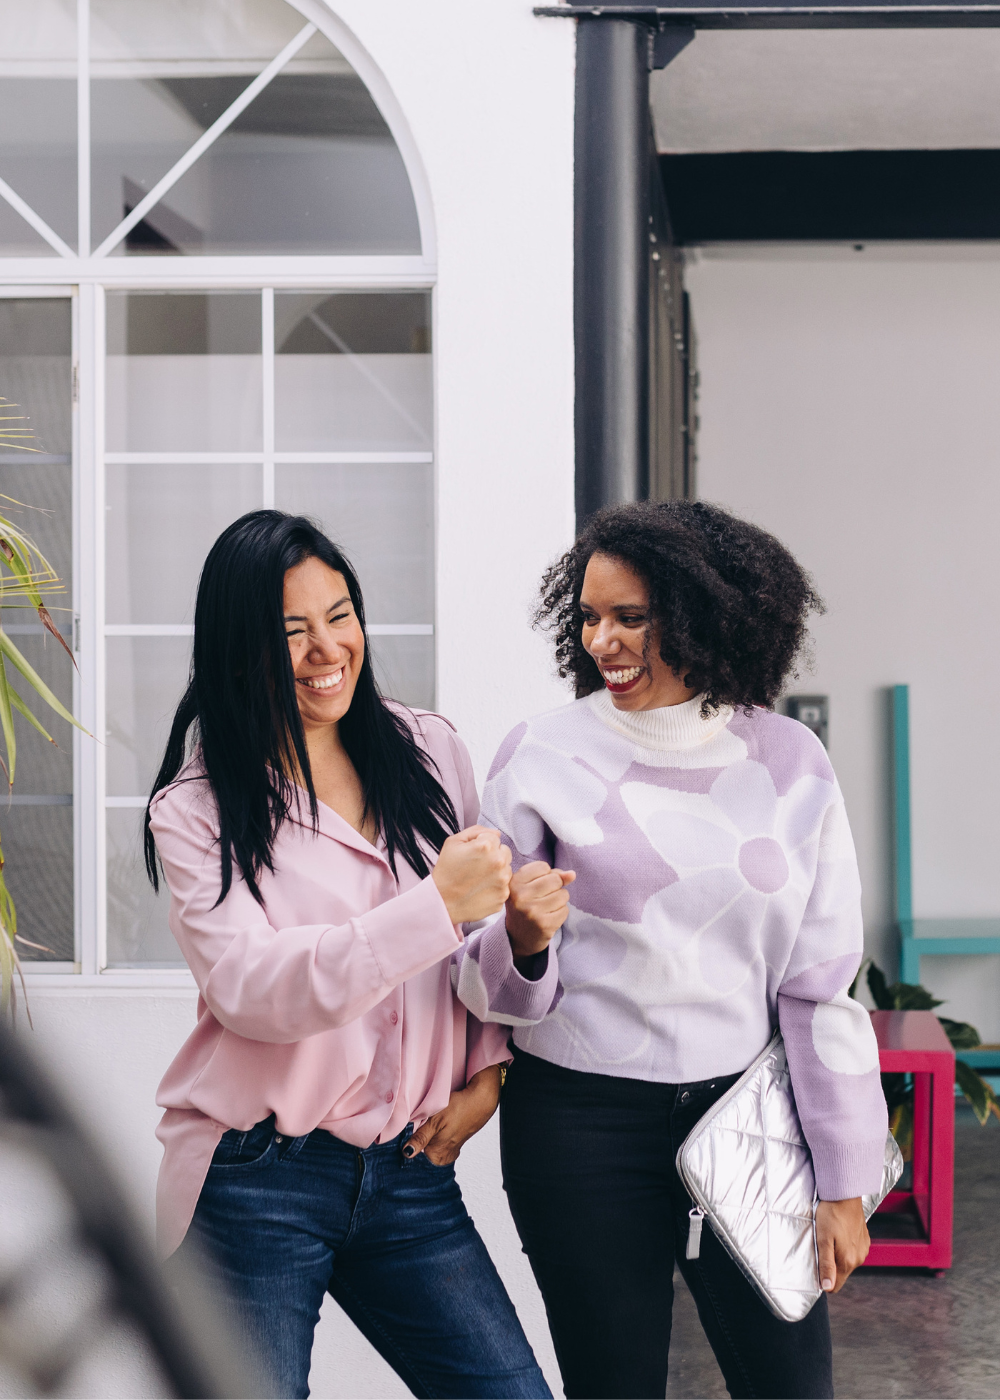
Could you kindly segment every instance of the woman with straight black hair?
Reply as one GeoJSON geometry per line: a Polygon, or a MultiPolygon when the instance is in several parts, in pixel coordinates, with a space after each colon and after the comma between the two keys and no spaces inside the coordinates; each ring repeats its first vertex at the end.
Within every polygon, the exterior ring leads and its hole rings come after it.
{"type": "MultiPolygon", "coordinates": [[[[265,509],[244,516],[220,535],[206,561],[197,593],[192,679],[177,710],[147,812],[145,862],[155,889],[161,868],[171,894],[170,925],[200,988],[197,1025],[163,1079],[158,1224],[165,1255],[195,1239],[212,1257],[277,1396],[307,1396],[312,1338],[324,1294],[329,1291],[417,1396],[530,1397],[550,1395],[504,1287],[464,1207],[452,1165],[462,1145],[494,1113],[508,1056],[506,1027],[476,1020],[452,992],[467,962],[481,1011],[517,1013],[534,995],[532,981],[515,968],[503,918],[466,940],[460,926],[501,910],[510,889],[510,854],[496,833],[478,825],[478,801],[468,753],[448,720],[383,699],[374,678],[358,581],[344,554],[308,519],[265,509]]],[[[522,878],[515,884],[522,904],[544,910],[549,886],[522,878]]]]}

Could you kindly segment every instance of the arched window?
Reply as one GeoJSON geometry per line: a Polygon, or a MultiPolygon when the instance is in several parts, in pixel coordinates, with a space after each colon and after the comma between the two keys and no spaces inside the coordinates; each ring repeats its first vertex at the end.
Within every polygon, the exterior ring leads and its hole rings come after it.
{"type": "Polygon", "coordinates": [[[269,504],[317,517],[357,565],[366,594],[377,667],[387,691],[412,704],[434,704],[433,623],[431,291],[433,269],[429,207],[405,126],[378,72],[324,3],[312,0],[6,0],[0,72],[0,395],[28,416],[33,437],[0,449],[0,487],[72,589],[57,614],[77,653],[78,674],[32,623],[3,622],[102,744],[60,732],[60,752],[43,750],[25,734],[13,805],[2,830],[23,936],[45,947],[21,952],[34,971],[131,982],[157,968],[160,983],[184,976],[166,921],[166,899],[153,900],[138,862],[141,813],[189,663],[194,596],[200,563],[219,530],[246,510],[269,504]]]}

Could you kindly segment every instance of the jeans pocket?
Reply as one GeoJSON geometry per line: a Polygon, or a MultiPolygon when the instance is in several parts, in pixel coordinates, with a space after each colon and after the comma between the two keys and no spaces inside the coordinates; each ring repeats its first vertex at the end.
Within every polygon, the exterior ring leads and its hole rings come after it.
{"type": "Polygon", "coordinates": [[[434,1163],[427,1155],[426,1150],[417,1155],[413,1160],[416,1165],[422,1164],[433,1172],[445,1174],[448,1173],[454,1174],[454,1163],[440,1164],[434,1163]]]}
{"type": "Polygon", "coordinates": [[[223,1135],[212,1159],[211,1169],[233,1170],[239,1168],[251,1168],[263,1165],[273,1154],[275,1146],[275,1134],[272,1122],[257,1125],[245,1132],[233,1129],[227,1130],[223,1135]]]}

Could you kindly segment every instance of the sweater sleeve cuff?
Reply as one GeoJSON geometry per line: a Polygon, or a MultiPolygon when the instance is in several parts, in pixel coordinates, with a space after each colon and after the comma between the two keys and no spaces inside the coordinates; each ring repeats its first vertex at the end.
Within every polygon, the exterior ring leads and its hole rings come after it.
{"type": "Polygon", "coordinates": [[[446,906],[432,877],[428,876],[416,886],[396,898],[387,900],[362,916],[359,921],[366,935],[387,986],[393,987],[452,955],[463,940],[450,920],[446,906]]]}
{"type": "Polygon", "coordinates": [[[852,1199],[877,1192],[881,1187],[886,1144],[884,1138],[876,1142],[852,1143],[810,1143],[818,1197],[824,1201],[836,1201],[852,1199]]]}
{"type": "Polygon", "coordinates": [[[555,950],[547,949],[545,969],[540,976],[525,978],[514,965],[512,951],[505,925],[505,919],[502,915],[471,942],[459,969],[457,993],[461,1001],[481,1021],[499,1022],[511,1026],[527,1026],[539,1023],[557,1000],[558,984],[558,965],[555,950]]]}

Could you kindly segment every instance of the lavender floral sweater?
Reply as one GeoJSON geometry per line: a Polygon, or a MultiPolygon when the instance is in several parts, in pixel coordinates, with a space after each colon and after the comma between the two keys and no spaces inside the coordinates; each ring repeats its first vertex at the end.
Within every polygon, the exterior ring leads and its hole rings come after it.
{"type": "Polygon", "coordinates": [[[479,1019],[512,1024],[517,1047],[570,1069],[662,1082],[689,1082],[742,1071],[764,1047],[777,1023],[782,1029],[802,1126],[812,1150],[820,1198],[845,1200],[879,1188],[887,1124],[875,1039],[867,1012],[846,994],[862,955],[860,888],[854,847],[840,791],[823,745],[798,722],[758,709],[748,716],[725,709],[705,721],[697,698],[678,706],[633,713],[616,710],[606,690],[519,725],[501,744],[483,794],[482,821],[500,828],[518,866],[537,858],[576,871],[567,923],[553,941],[543,976],[532,982],[513,970],[502,918],[468,939],[452,971],[459,997],[479,1019]]]}

